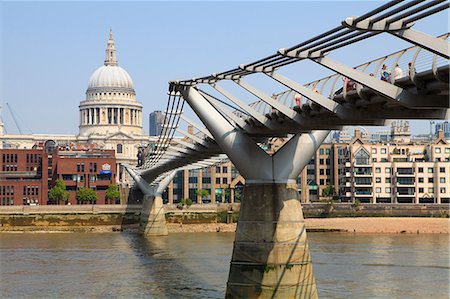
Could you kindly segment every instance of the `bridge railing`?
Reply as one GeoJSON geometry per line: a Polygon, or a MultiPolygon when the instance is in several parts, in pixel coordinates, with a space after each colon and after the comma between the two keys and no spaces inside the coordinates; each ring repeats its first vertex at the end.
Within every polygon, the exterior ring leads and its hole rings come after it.
{"type": "MultiPolygon", "coordinates": [[[[432,53],[417,46],[407,48],[360,65],[354,68],[368,74],[373,74],[376,78],[381,78],[381,70],[384,63],[387,67],[387,71],[392,74],[396,64],[398,64],[403,73],[403,77],[410,76],[410,68],[409,63],[411,63],[416,73],[418,73],[449,65],[449,61],[441,56],[432,53]]],[[[344,87],[344,78],[339,74],[335,74],[324,78],[310,82],[304,85],[306,87],[332,99],[334,95],[340,93],[344,87]]],[[[293,108],[304,105],[311,105],[312,101],[305,97],[301,97],[300,104],[296,101],[296,97],[300,98],[298,94],[290,89],[286,91],[276,94],[276,100],[289,107],[293,108]]],[[[266,114],[271,112],[271,106],[262,101],[255,101],[249,105],[262,114],[266,114]]],[[[245,119],[250,117],[235,110],[235,114],[245,119]]],[[[438,37],[447,40],[450,35],[450,33],[446,33],[438,37]]]]}

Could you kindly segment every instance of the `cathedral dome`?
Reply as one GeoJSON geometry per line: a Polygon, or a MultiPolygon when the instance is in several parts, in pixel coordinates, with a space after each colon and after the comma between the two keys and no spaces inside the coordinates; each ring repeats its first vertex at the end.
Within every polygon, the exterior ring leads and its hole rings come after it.
{"type": "Polygon", "coordinates": [[[89,80],[88,89],[94,88],[109,87],[121,87],[126,88],[133,89],[133,83],[131,78],[129,74],[122,68],[116,65],[105,65],[98,68],[92,75],[89,80]]]}
{"type": "Polygon", "coordinates": [[[122,68],[118,66],[116,56],[116,51],[114,41],[112,35],[112,31],[110,31],[110,35],[107,46],[105,58],[104,65],[98,68],[92,75],[89,80],[87,93],[96,92],[109,92],[114,91],[125,92],[129,93],[134,94],[133,83],[131,78],[129,74],[122,68]]]}

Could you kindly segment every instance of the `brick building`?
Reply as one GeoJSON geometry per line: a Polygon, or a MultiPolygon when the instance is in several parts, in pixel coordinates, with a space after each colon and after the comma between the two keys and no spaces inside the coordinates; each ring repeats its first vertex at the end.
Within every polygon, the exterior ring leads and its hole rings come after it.
{"type": "Polygon", "coordinates": [[[97,191],[97,204],[110,204],[114,202],[105,200],[105,190],[116,180],[116,162],[114,150],[100,150],[87,147],[82,150],[67,150],[57,147],[53,141],[48,141],[44,144],[35,145],[33,149],[0,149],[0,205],[36,205],[55,204],[48,197],[48,192],[54,184],[55,180],[59,178],[63,179],[69,194],[68,204],[77,204],[76,191],[81,187],[91,188],[97,191]]]}

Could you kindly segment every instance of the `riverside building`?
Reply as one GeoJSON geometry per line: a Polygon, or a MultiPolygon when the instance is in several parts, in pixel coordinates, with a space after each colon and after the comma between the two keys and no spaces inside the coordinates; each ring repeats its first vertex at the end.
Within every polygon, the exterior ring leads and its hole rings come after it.
{"type": "Polygon", "coordinates": [[[115,170],[117,174],[116,181],[125,185],[130,183],[128,176],[121,168],[122,164],[137,165],[137,156],[140,149],[155,141],[155,137],[150,137],[143,134],[142,129],[142,113],[143,105],[137,100],[136,95],[131,77],[125,69],[121,68],[118,64],[114,39],[110,30],[105,56],[104,64],[95,70],[89,80],[85,98],[79,105],[79,135],[32,134],[8,135],[4,134],[3,126],[0,119],[0,148],[30,149],[37,143],[52,140],[62,147],[70,147],[70,144],[84,144],[88,147],[93,144],[98,148],[108,150],[114,150],[117,161],[115,170]]]}
{"type": "Polygon", "coordinates": [[[82,204],[76,200],[76,191],[82,187],[94,189],[97,193],[97,199],[96,204],[115,204],[120,202],[105,199],[105,190],[116,181],[116,162],[114,150],[97,149],[92,146],[87,148],[83,145],[74,145],[69,149],[58,147],[54,141],[48,141],[44,144],[37,144],[31,149],[0,149],[0,205],[31,205],[64,204],[60,202],[54,202],[48,198],[48,191],[54,186],[56,179],[62,179],[66,185],[66,189],[69,193],[67,204],[82,204]]]}
{"type": "MultiPolygon", "coordinates": [[[[363,136],[359,130],[355,131],[354,138],[347,143],[325,143],[321,145],[309,163],[302,172],[297,181],[302,202],[315,202],[324,199],[323,194],[324,190],[330,186],[334,187],[335,198],[343,202],[382,203],[437,203],[450,203],[450,145],[444,137],[442,131],[438,131],[438,137],[431,143],[423,143],[411,142],[408,135],[409,127],[403,122],[397,122],[391,132],[391,142],[370,142],[363,136]]],[[[189,198],[198,203],[205,202],[233,202],[241,196],[240,189],[246,182],[230,162],[197,170],[185,170],[179,172],[163,196],[166,202],[175,203],[185,198],[189,198]],[[199,189],[206,189],[210,195],[201,198],[194,193],[199,189]]],[[[288,140],[279,137],[263,147],[269,152],[274,152],[288,140]]]]}

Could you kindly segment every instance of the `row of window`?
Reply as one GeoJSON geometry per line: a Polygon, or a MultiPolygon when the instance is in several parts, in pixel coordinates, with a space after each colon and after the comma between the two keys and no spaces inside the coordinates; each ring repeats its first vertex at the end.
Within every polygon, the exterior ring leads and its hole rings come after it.
{"type": "Polygon", "coordinates": [[[17,164],[13,165],[7,165],[3,164],[2,166],[2,170],[3,172],[7,172],[11,171],[11,172],[19,170],[18,169],[17,164]]]}
{"type": "Polygon", "coordinates": [[[2,157],[2,162],[5,163],[17,163],[17,154],[3,154],[2,157]]]}
{"type": "MultiPolygon", "coordinates": [[[[228,168],[227,166],[223,166],[222,169],[222,173],[228,173],[228,168]]],[[[221,168],[220,166],[216,166],[216,173],[221,173],[221,168]]]]}
{"type": "MultiPolygon", "coordinates": [[[[409,150],[410,149],[400,148],[402,149],[397,149],[398,154],[402,154],[403,155],[408,154],[409,150]]],[[[435,153],[441,153],[443,149],[440,147],[435,147],[435,153]]],[[[380,151],[381,154],[385,154],[387,153],[387,149],[385,148],[381,148],[380,151]]],[[[371,150],[372,154],[377,154],[377,148],[372,148],[371,150]]],[[[444,151],[446,153],[450,153],[450,148],[445,148],[444,151]]],[[[395,152],[395,149],[394,150],[395,152]]]]}
{"type": "MultiPolygon", "coordinates": [[[[408,174],[414,174],[414,169],[412,168],[397,168],[397,172],[402,173],[402,170],[405,170],[404,174],[410,173],[408,174]]],[[[428,167],[427,170],[428,173],[434,173],[434,168],[432,167],[428,167]]],[[[440,167],[439,169],[439,173],[445,173],[446,171],[445,167],[440,167]]],[[[393,168],[387,167],[385,169],[385,173],[391,173],[391,172],[393,168]]],[[[422,167],[418,167],[418,169],[417,169],[419,173],[423,173],[424,172],[424,168],[422,167]]],[[[381,173],[381,169],[380,167],[376,167],[375,169],[375,173],[381,173]]]]}
{"type": "Polygon", "coordinates": [[[39,186],[23,186],[23,193],[24,197],[26,195],[37,195],[35,196],[39,195],[39,186]]]}
{"type": "Polygon", "coordinates": [[[33,164],[37,164],[41,162],[41,155],[39,154],[26,154],[26,163],[29,164],[29,163],[33,164]]]}
{"type": "MultiPolygon", "coordinates": [[[[439,187],[439,192],[442,194],[446,193],[446,189],[445,187],[441,187],[440,189],[439,187]]],[[[385,193],[389,193],[390,195],[391,191],[393,191],[390,187],[386,187],[385,189],[385,193]]],[[[376,188],[375,189],[375,193],[382,193],[382,188],[378,187],[376,188]]],[[[414,195],[414,192],[413,192],[407,191],[409,192],[401,192],[404,193],[400,195],[414,195]]],[[[427,188],[428,193],[434,193],[434,188],[432,187],[428,187],[430,188],[427,188]]],[[[424,188],[418,188],[418,193],[425,193],[424,190],[424,188]]]]}
{"type": "MultiPolygon", "coordinates": [[[[66,181],[71,181],[84,182],[84,175],[78,174],[62,174],[62,179],[66,181]]],[[[89,175],[89,180],[90,182],[101,181],[105,181],[103,180],[110,181],[111,179],[111,174],[96,174],[92,175],[89,175]]]]}
{"type": "MultiPolygon", "coordinates": [[[[97,163],[93,162],[95,163],[89,163],[89,172],[97,172],[97,163]]],[[[77,163],[77,172],[84,172],[85,170],[85,164],[83,163],[77,163]]]]}
{"type": "Polygon", "coordinates": [[[14,195],[14,186],[0,186],[0,196],[14,195]]]}

